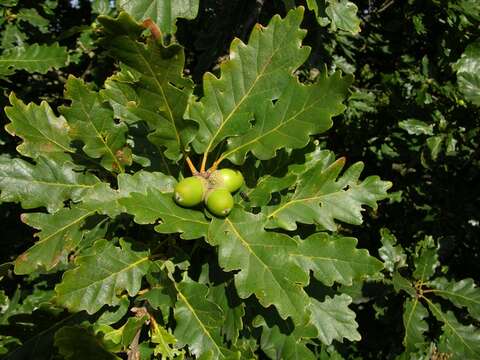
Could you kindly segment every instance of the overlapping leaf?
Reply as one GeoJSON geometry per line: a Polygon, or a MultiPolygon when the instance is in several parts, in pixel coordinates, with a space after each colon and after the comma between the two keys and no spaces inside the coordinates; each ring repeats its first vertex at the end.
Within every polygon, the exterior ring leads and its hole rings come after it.
{"type": "Polygon", "coordinates": [[[380,257],[384,262],[385,269],[392,273],[396,267],[402,267],[406,265],[406,255],[401,245],[397,245],[397,239],[388,229],[384,228],[380,230],[382,246],[379,250],[380,257]]]}
{"type": "Polygon", "coordinates": [[[246,134],[230,139],[227,146],[227,150],[222,156],[228,158],[235,163],[240,164],[244,162],[246,154],[250,151],[258,158],[264,160],[274,157],[278,149],[283,148],[292,149],[305,147],[310,140],[310,135],[324,132],[332,126],[332,117],[341,113],[344,109],[342,102],[346,96],[347,90],[352,78],[342,78],[338,72],[330,76],[323,74],[319,76],[319,80],[313,85],[306,85],[299,83],[297,79],[291,77],[290,82],[280,96],[275,105],[270,101],[265,102],[256,109],[255,124],[246,134]]]}
{"type": "Polygon", "coordinates": [[[434,294],[451,301],[454,304],[459,307],[466,307],[469,313],[478,320],[480,320],[480,290],[474,283],[473,279],[465,279],[458,281],[450,281],[444,278],[437,278],[427,283],[433,288],[432,290],[434,294]]]}
{"type": "Polygon", "coordinates": [[[63,117],[57,117],[47,103],[43,102],[39,105],[32,103],[26,105],[12,93],[10,97],[11,106],[5,108],[5,112],[11,122],[4,127],[12,135],[22,138],[23,142],[17,147],[17,151],[22,155],[36,159],[41,155],[47,156],[60,162],[70,160],[68,153],[73,153],[74,149],[70,145],[71,139],[68,134],[69,130],[69,126],[63,117]]]}
{"type": "Polygon", "coordinates": [[[428,331],[428,325],[425,320],[428,316],[428,312],[419,300],[418,298],[408,298],[404,304],[403,321],[405,329],[405,334],[403,340],[403,344],[405,347],[405,352],[408,353],[415,352],[422,348],[426,341],[424,333],[428,331]]]}
{"type": "Polygon", "coordinates": [[[54,212],[62,208],[65,200],[71,199],[78,202],[95,184],[99,183],[99,179],[90,174],[84,174],[75,171],[74,165],[70,163],[60,164],[48,158],[39,157],[36,166],[20,159],[12,159],[5,156],[0,156],[0,201],[20,202],[23,208],[27,209],[45,206],[49,212],[54,212]]]}
{"type": "Polygon", "coordinates": [[[63,277],[62,282],[55,287],[57,302],[71,311],[80,311],[84,310],[91,314],[95,313],[104,305],[116,305],[120,302],[119,291],[126,290],[130,296],[136,295],[140,289],[142,277],[149,271],[150,263],[148,252],[133,251],[127,243],[121,242],[120,248],[105,240],[98,240],[86,255],[80,256],[76,259],[77,267],[66,272],[63,277]]]}
{"type": "Polygon", "coordinates": [[[433,276],[437,267],[439,266],[438,253],[431,236],[426,236],[423,240],[418,243],[416,253],[414,257],[414,261],[415,269],[413,273],[414,278],[423,282],[427,280],[433,276]]]}
{"type": "Polygon", "coordinates": [[[360,250],[356,248],[357,240],[354,238],[335,236],[331,236],[325,233],[316,233],[299,242],[297,248],[291,250],[290,254],[299,264],[304,269],[312,270],[314,277],[328,286],[332,286],[334,282],[346,285],[352,285],[353,281],[369,275],[373,275],[383,268],[382,263],[375,258],[369,255],[368,251],[363,249],[360,250]]]}
{"type": "MultiPolygon", "coordinates": [[[[137,72],[138,78],[134,92],[130,90],[129,95],[136,94],[134,98],[128,98],[129,107],[126,109],[135,114],[128,117],[140,118],[148,123],[153,132],[148,138],[154,143],[166,147],[166,156],[173,160],[179,159],[183,148],[193,140],[195,129],[194,123],[183,119],[188,100],[193,88],[193,84],[190,80],[183,77],[184,55],[183,48],[177,44],[166,47],[160,42],[150,38],[146,44],[136,40],[144,28],[137,24],[127,13],[121,13],[117,19],[105,17],[98,17],[106,33],[102,43],[109,51],[112,56],[137,72]]],[[[111,99],[116,103],[118,99],[111,99]]],[[[123,87],[128,86],[124,82],[123,87]]],[[[112,93],[106,92],[106,96],[112,93]]]]}
{"type": "Polygon", "coordinates": [[[307,315],[305,309],[308,303],[308,296],[302,288],[309,282],[307,271],[297,265],[291,254],[297,247],[296,241],[283,233],[267,232],[263,229],[263,220],[261,216],[248,213],[235,208],[228,218],[222,219],[214,219],[211,223],[208,234],[208,241],[211,245],[218,246],[219,265],[226,271],[238,271],[235,275],[235,285],[240,298],[247,298],[254,293],[264,307],[275,305],[281,317],[285,318],[289,316],[297,323],[301,323],[307,315]]]}
{"type": "Polygon", "coordinates": [[[140,224],[156,223],[157,219],[161,219],[160,223],[155,226],[155,230],[160,233],[181,233],[181,237],[185,239],[194,239],[206,236],[209,224],[202,212],[197,211],[180,207],[174,201],[171,193],[163,193],[156,190],[149,189],[146,193],[132,193],[127,197],[119,200],[119,203],[124,206],[127,212],[135,216],[135,221],[140,224]]]}
{"type": "Polygon", "coordinates": [[[476,359],[480,358],[480,330],[476,327],[472,325],[465,326],[459,322],[451,311],[443,312],[438,305],[429,301],[428,304],[430,310],[433,314],[443,325],[442,327],[443,333],[440,339],[438,347],[439,351],[446,353],[454,354],[456,359],[476,359]]]}
{"type": "Polygon", "coordinates": [[[260,318],[255,318],[255,326],[262,326],[262,333],[260,343],[262,350],[272,359],[312,360],[316,359],[315,355],[310,350],[302,339],[295,336],[295,334],[291,334],[287,335],[280,332],[279,326],[268,327],[265,321],[260,318]]]}
{"type": "Polygon", "coordinates": [[[344,338],[353,341],[359,341],[361,337],[357,330],[358,326],[355,320],[355,313],[347,307],[353,300],[347,295],[344,294],[340,295],[336,295],[332,298],[328,297],[322,302],[312,298],[309,307],[311,314],[311,318],[310,322],[314,325],[318,332],[317,336],[322,343],[329,345],[335,340],[342,342],[344,338]]]}
{"type": "Polygon", "coordinates": [[[41,267],[48,271],[54,267],[60,262],[65,261],[69,253],[74,250],[77,246],[89,233],[82,228],[86,219],[95,213],[95,211],[83,209],[79,206],[71,209],[66,208],[59,210],[56,214],[34,213],[23,214],[21,218],[24,223],[41,231],[36,234],[38,241],[26,251],[17,257],[15,264],[15,273],[20,275],[31,273],[41,267]]]}
{"type": "Polygon", "coordinates": [[[235,354],[228,350],[222,342],[220,335],[220,330],[224,319],[224,315],[220,307],[213,302],[207,299],[208,290],[207,286],[193,281],[188,278],[184,278],[181,282],[175,285],[177,292],[177,301],[174,312],[177,324],[174,334],[177,339],[181,342],[188,345],[191,352],[197,357],[206,356],[205,358],[220,359],[231,359],[240,358],[240,354],[235,354]]]}
{"type": "Polygon", "coordinates": [[[237,38],[231,43],[229,59],[221,65],[221,74],[220,79],[208,73],[204,76],[204,95],[199,101],[193,102],[189,108],[188,117],[199,123],[199,132],[193,143],[195,150],[199,153],[209,152],[226,137],[244,134],[248,131],[255,112],[265,107],[266,103],[278,99],[285,90],[291,84],[292,74],[307,58],[310,49],[301,46],[302,39],[305,35],[305,31],[299,29],[303,14],[303,8],[299,8],[289,12],[283,20],[278,16],[274,16],[266,28],[257,25],[253,30],[247,46],[237,38]]]}
{"type": "Polygon", "coordinates": [[[363,169],[363,163],[356,163],[348,169],[339,177],[346,161],[343,157],[332,163],[321,163],[301,175],[297,181],[297,186],[294,193],[282,199],[280,204],[266,207],[265,211],[269,220],[268,227],[279,227],[289,230],[296,230],[296,222],[308,224],[318,224],[328,230],[335,231],[336,227],[335,220],[357,225],[361,224],[363,219],[361,213],[364,209],[364,204],[376,210],[378,201],[387,197],[387,190],[391,187],[392,183],[380,180],[378,176],[371,176],[359,182],[360,175],[363,169]]]}
{"type": "Polygon", "coordinates": [[[170,34],[176,31],[175,25],[177,18],[194,19],[197,15],[199,4],[199,0],[119,0],[118,3],[119,7],[131,14],[136,20],[143,20],[150,19],[158,25],[162,32],[170,34]]]}
{"type": "Polygon", "coordinates": [[[36,44],[12,48],[5,51],[0,55],[0,76],[12,75],[17,70],[24,70],[31,72],[45,73],[52,69],[57,69],[66,66],[69,60],[68,55],[67,48],[59,45],[57,43],[50,45],[42,45],[36,44]]]}
{"type": "Polygon", "coordinates": [[[468,46],[454,67],[457,72],[457,79],[459,87],[467,99],[478,106],[480,106],[480,42],[476,41],[468,46]]]}
{"type": "Polygon", "coordinates": [[[124,163],[119,155],[123,152],[121,150],[125,145],[125,134],[128,130],[124,123],[116,124],[113,118],[113,111],[108,107],[104,105],[102,99],[99,94],[93,91],[80,79],[70,76],[66,84],[66,90],[65,97],[72,101],[71,105],[60,109],[62,113],[67,119],[70,126],[69,134],[71,138],[81,140],[84,144],[83,151],[92,158],[101,158],[101,163],[106,169],[124,172],[124,163]]]}

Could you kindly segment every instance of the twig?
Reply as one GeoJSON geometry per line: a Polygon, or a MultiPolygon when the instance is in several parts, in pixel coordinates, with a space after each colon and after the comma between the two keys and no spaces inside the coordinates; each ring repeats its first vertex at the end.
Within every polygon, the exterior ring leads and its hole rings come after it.
{"type": "Polygon", "coordinates": [[[155,23],[149,18],[145,20],[144,20],[142,24],[143,27],[148,28],[151,32],[153,37],[158,40],[159,38],[160,40],[162,35],[160,30],[156,23],[155,23]]]}

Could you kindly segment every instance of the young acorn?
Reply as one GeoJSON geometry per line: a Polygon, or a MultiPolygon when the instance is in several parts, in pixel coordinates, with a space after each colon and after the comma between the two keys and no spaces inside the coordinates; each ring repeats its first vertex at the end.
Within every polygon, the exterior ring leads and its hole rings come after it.
{"type": "Polygon", "coordinates": [[[223,188],[227,189],[231,193],[236,191],[243,185],[244,181],[243,176],[240,171],[227,168],[223,168],[225,169],[220,169],[215,171],[210,175],[209,179],[209,183],[214,185],[214,187],[223,188]]]}
{"type": "Polygon", "coordinates": [[[174,194],[173,196],[176,203],[182,206],[187,207],[192,207],[199,204],[203,199],[206,192],[206,180],[199,176],[194,176],[185,178],[176,184],[174,188],[174,194]]]}
{"type": "Polygon", "coordinates": [[[208,191],[205,199],[205,203],[209,211],[215,215],[222,217],[227,216],[233,208],[234,204],[234,200],[231,194],[227,189],[223,188],[216,188],[208,191]]]}

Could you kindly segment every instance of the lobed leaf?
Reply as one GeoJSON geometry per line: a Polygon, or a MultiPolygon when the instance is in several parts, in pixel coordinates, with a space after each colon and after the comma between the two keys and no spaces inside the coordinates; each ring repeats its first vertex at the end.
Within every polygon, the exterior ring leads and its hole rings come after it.
{"type": "Polygon", "coordinates": [[[87,210],[77,206],[73,208],[63,208],[54,214],[36,213],[30,213],[22,214],[21,218],[24,223],[41,231],[34,235],[39,238],[36,243],[26,251],[19,255],[15,261],[15,273],[19,275],[29,274],[40,268],[42,268],[48,271],[54,268],[59,262],[65,262],[69,253],[76,249],[80,242],[88,235],[88,231],[83,228],[86,219],[95,213],[95,211],[87,210]]]}
{"type": "Polygon", "coordinates": [[[69,58],[67,48],[59,45],[57,42],[51,45],[41,44],[25,45],[21,47],[15,47],[5,50],[0,56],[0,77],[10,75],[19,70],[24,70],[33,73],[37,72],[43,74],[47,73],[49,70],[62,68],[68,64],[69,58]]]}
{"type": "Polygon", "coordinates": [[[174,201],[171,193],[164,193],[150,189],[144,194],[133,192],[127,197],[120,199],[119,203],[125,207],[126,212],[135,216],[135,222],[141,224],[156,223],[158,219],[161,219],[160,223],[155,226],[155,230],[160,233],[181,233],[181,238],[186,239],[194,239],[206,236],[209,223],[201,212],[180,207],[174,201]]]}
{"type": "Polygon", "coordinates": [[[403,340],[403,344],[405,347],[405,352],[408,354],[422,349],[426,342],[424,334],[428,331],[429,327],[425,319],[428,317],[428,312],[419,300],[420,299],[416,298],[409,298],[405,301],[403,315],[403,322],[405,329],[405,334],[403,340]]]}
{"type": "Polygon", "coordinates": [[[387,228],[383,228],[380,230],[382,246],[379,250],[379,254],[380,258],[384,261],[384,266],[387,271],[392,272],[397,268],[406,266],[406,255],[401,245],[397,245],[397,239],[387,228]]]}
{"type": "Polygon", "coordinates": [[[475,284],[473,280],[469,278],[458,281],[450,281],[443,277],[441,278],[437,278],[428,282],[428,285],[432,287],[432,292],[437,295],[445,299],[449,300],[455,305],[459,307],[465,307],[468,311],[475,319],[480,320],[480,289],[475,284]]]}
{"type": "Polygon", "coordinates": [[[234,274],[236,288],[239,296],[245,299],[254,293],[263,306],[267,307],[273,304],[284,319],[290,315],[295,323],[301,323],[306,317],[305,309],[308,303],[308,296],[303,289],[309,280],[307,271],[298,266],[292,255],[297,246],[296,241],[288,236],[283,234],[272,232],[266,232],[263,228],[264,221],[261,215],[254,215],[243,211],[237,208],[226,219],[213,219],[209,228],[207,241],[214,246],[218,246],[219,265],[226,271],[239,271],[234,274]]]}
{"type": "Polygon", "coordinates": [[[177,18],[194,19],[197,15],[199,4],[199,0],[120,0],[117,2],[119,7],[132,15],[138,21],[150,19],[156,23],[162,32],[169,34],[175,33],[176,29],[175,25],[177,18]]]}
{"type": "Polygon", "coordinates": [[[338,236],[331,236],[325,233],[315,233],[304,240],[300,240],[296,249],[292,250],[290,254],[304,270],[308,270],[312,271],[315,278],[328,286],[332,286],[334,282],[346,285],[352,285],[353,281],[369,275],[373,275],[383,268],[382,263],[375,258],[369,255],[368,251],[364,249],[360,250],[356,248],[357,242],[355,238],[342,237],[338,236]]]}
{"type": "Polygon", "coordinates": [[[277,205],[268,206],[264,208],[268,221],[268,228],[274,228],[278,227],[288,230],[295,230],[297,227],[296,223],[317,224],[330,231],[336,231],[335,219],[351,224],[360,225],[363,220],[361,212],[364,210],[363,205],[367,205],[374,209],[377,209],[377,201],[384,199],[388,196],[386,191],[392,186],[390,182],[380,180],[378,176],[371,176],[360,182],[359,178],[363,168],[363,163],[356,163],[347,170],[339,177],[346,161],[343,157],[332,163],[320,163],[299,176],[295,191],[292,195],[285,198],[277,205]]]}
{"type": "Polygon", "coordinates": [[[315,355],[310,350],[302,339],[300,339],[293,334],[288,335],[281,333],[278,326],[269,327],[262,318],[255,318],[255,326],[262,326],[262,333],[260,341],[261,348],[269,358],[274,359],[310,360],[316,359],[315,355]]]}
{"type": "Polygon", "coordinates": [[[84,143],[83,150],[87,155],[93,158],[101,158],[101,165],[108,169],[123,172],[125,163],[121,158],[122,148],[125,147],[127,127],[124,123],[116,124],[113,118],[113,111],[108,107],[104,105],[101,96],[97,93],[91,90],[83,81],[72,76],[69,76],[66,85],[65,97],[71,101],[70,107],[61,107],[60,111],[67,119],[70,126],[69,134],[72,139],[80,140],[84,143]]]}
{"type": "Polygon", "coordinates": [[[14,159],[4,156],[0,156],[0,201],[21,202],[23,209],[28,209],[45,206],[49,212],[55,212],[63,207],[63,202],[70,199],[74,201],[80,201],[85,194],[96,184],[100,182],[98,178],[90,174],[84,174],[75,171],[75,166],[69,162],[60,164],[53,160],[48,158],[38,157],[36,166],[20,159],[14,159]]]}
{"type": "Polygon", "coordinates": [[[220,337],[220,330],[224,319],[224,315],[220,307],[213,302],[207,299],[208,290],[207,286],[193,281],[186,276],[182,281],[175,285],[177,292],[177,302],[175,306],[174,312],[177,325],[175,329],[174,336],[181,342],[188,345],[191,352],[197,357],[206,356],[205,358],[220,359],[239,359],[240,355],[227,350],[220,337]]]}
{"type": "MultiPolygon", "coordinates": [[[[128,96],[126,103],[122,105],[125,110],[128,119],[140,119],[146,122],[152,131],[148,138],[155,144],[166,147],[165,155],[172,160],[177,160],[181,157],[184,147],[193,140],[195,129],[194,123],[183,119],[189,97],[192,92],[193,86],[192,81],[183,77],[184,57],[183,47],[175,44],[166,47],[160,42],[150,38],[146,44],[138,41],[137,38],[144,29],[127,14],[122,12],[117,19],[100,16],[99,21],[104,26],[105,34],[102,43],[113,57],[135,71],[138,78],[134,88],[123,94],[128,96]]],[[[116,92],[108,91],[102,93],[109,98],[118,107],[119,101],[116,97],[116,92]]],[[[122,89],[128,88],[127,83],[123,82],[122,89]]]]}
{"type": "Polygon", "coordinates": [[[439,264],[437,249],[433,242],[433,238],[427,235],[424,240],[420,241],[414,257],[414,263],[415,269],[413,273],[414,278],[423,282],[431,278],[434,274],[439,264]]]}
{"type": "Polygon", "coordinates": [[[279,98],[291,82],[293,72],[307,59],[309,48],[301,46],[301,42],[306,32],[298,28],[303,18],[303,8],[298,8],[289,12],[284,19],[274,15],[267,28],[257,24],[254,28],[246,45],[238,39],[234,39],[230,48],[229,59],[220,65],[221,73],[220,79],[209,73],[204,76],[203,82],[204,96],[198,101],[193,101],[190,105],[186,116],[196,121],[199,125],[198,133],[193,145],[197,153],[208,153],[225,138],[244,134],[249,130],[251,121],[258,110],[264,108],[265,104],[279,98]]]}
{"type": "Polygon", "coordinates": [[[335,340],[342,342],[344,338],[353,341],[358,341],[362,338],[357,330],[358,326],[355,320],[355,313],[347,306],[352,302],[352,298],[344,294],[340,295],[336,295],[332,298],[327,296],[322,303],[317,300],[312,298],[309,307],[311,314],[311,318],[310,322],[314,325],[318,332],[318,338],[323,344],[330,345],[335,340]]]}
{"type": "Polygon", "coordinates": [[[464,94],[465,98],[480,107],[480,41],[475,41],[470,44],[454,66],[454,68],[457,72],[457,80],[460,91],[464,94]]]}
{"type": "Polygon", "coordinates": [[[141,252],[133,251],[128,244],[122,241],[120,248],[105,240],[98,240],[87,254],[78,257],[75,262],[77,267],[64,273],[61,283],[56,285],[57,302],[71,311],[86,311],[90,314],[97,312],[102,306],[107,305],[115,306],[120,302],[119,291],[126,290],[130,296],[136,295],[140,289],[142,277],[149,271],[150,263],[148,252],[141,252]]]}
{"type": "Polygon", "coordinates": [[[65,119],[61,116],[58,118],[45,100],[39,105],[32,103],[26,105],[11,92],[9,99],[12,106],[5,108],[5,113],[11,122],[5,126],[6,131],[12,135],[22,138],[23,142],[16,149],[21,155],[36,159],[41,155],[62,162],[67,161],[71,159],[69,154],[75,151],[70,145],[71,139],[68,134],[69,130],[69,126],[65,119]]]}
{"type": "Polygon", "coordinates": [[[429,308],[432,313],[443,325],[442,327],[443,333],[440,337],[438,347],[439,352],[449,353],[455,356],[451,359],[476,359],[480,357],[480,330],[476,327],[472,325],[467,326],[459,323],[455,316],[451,311],[443,312],[438,305],[428,301],[429,308]]]}
{"type": "Polygon", "coordinates": [[[273,158],[277,150],[282,148],[293,149],[305,147],[310,140],[310,135],[324,132],[332,126],[332,117],[341,113],[345,108],[342,103],[346,96],[348,87],[351,83],[352,77],[344,78],[337,72],[330,76],[325,73],[321,74],[317,83],[310,85],[300,84],[296,78],[292,78],[274,105],[271,101],[265,102],[255,110],[255,123],[246,134],[229,139],[226,152],[221,156],[229,159],[236,164],[242,164],[245,160],[246,153],[251,152],[256,157],[262,160],[273,158]]]}

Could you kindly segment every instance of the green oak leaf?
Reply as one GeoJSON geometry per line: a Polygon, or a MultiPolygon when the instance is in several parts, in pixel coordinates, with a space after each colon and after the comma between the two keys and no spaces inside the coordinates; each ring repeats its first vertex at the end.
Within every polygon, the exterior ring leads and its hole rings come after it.
{"type": "Polygon", "coordinates": [[[357,14],[358,8],[353,2],[346,0],[328,0],[328,5],[325,10],[326,13],[330,19],[332,28],[334,31],[338,28],[349,32],[353,34],[358,34],[360,31],[360,20],[357,14]]]}
{"type": "Polygon", "coordinates": [[[418,243],[415,255],[414,256],[414,263],[415,269],[413,273],[413,277],[418,280],[424,282],[429,279],[433,276],[439,264],[437,249],[435,245],[431,236],[426,236],[423,240],[418,243]]]}
{"type": "Polygon", "coordinates": [[[132,175],[124,173],[117,176],[118,189],[114,189],[105,183],[100,183],[96,185],[86,193],[82,200],[82,207],[94,210],[101,214],[107,215],[112,218],[126,211],[125,207],[119,203],[119,199],[128,198],[132,192],[140,192],[145,193],[150,189],[164,193],[172,193],[174,185],[177,181],[172,177],[159,172],[150,172],[141,170],[132,175]]]}
{"type": "Polygon", "coordinates": [[[428,311],[422,304],[417,297],[413,298],[409,298],[405,301],[403,315],[403,322],[405,329],[405,334],[403,339],[403,343],[406,353],[412,353],[424,348],[427,343],[425,338],[424,333],[428,331],[428,325],[425,319],[428,317],[428,311]]]}
{"type": "Polygon", "coordinates": [[[241,303],[237,306],[233,308],[230,306],[226,294],[227,289],[225,285],[226,284],[222,284],[211,288],[209,292],[209,298],[215,303],[220,306],[225,316],[225,319],[221,330],[221,334],[225,336],[226,339],[234,344],[236,343],[239,337],[240,332],[243,328],[243,318],[245,314],[245,304],[241,303]]]}
{"type": "Polygon", "coordinates": [[[22,214],[21,219],[24,223],[41,231],[35,235],[39,239],[34,245],[17,257],[15,261],[15,273],[19,275],[29,274],[35,271],[39,268],[43,268],[48,271],[55,267],[59,262],[66,262],[67,257],[71,251],[75,250],[82,240],[89,235],[87,230],[83,228],[86,219],[95,214],[94,210],[87,210],[78,206],[73,208],[63,208],[54,214],[36,213],[30,213],[22,214]]]}
{"type": "Polygon", "coordinates": [[[121,359],[105,349],[102,339],[81,326],[64,326],[58,330],[55,334],[54,342],[59,352],[65,359],[70,360],[90,359],[109,360],[121,359]]]}
{"type": "Polygon", "coordinates": [[[284,91],[291,85],[292,74],[306,59],[309,53],[309,48],[301,46],[301,42],[306,32],[299,27],[303,17],[303,8],[298,8],[289,12],[285,18],[281,19],[278,15],[274,16],[267,27],[257,24],[251,34],[247,45],[237,38],[232,41],[230,48],[229,59],[220,65],[221,74],[219,78],[210,73],[206,74],[203,79],[204,96],[197,101],[192,101],[188,110],[187,117],[196,121],[199,125],[199,131],[193,143],[196,153],[208,153],[225,138],[246,133],[250,128],[250,122],[257,111],[263,109],[266,103],[279,98],[284,91]]]}
{"type": "Polygon", "coordinates": [[[162,32],[169,34],[175,33],[176,29],[175,25],[177,18],[194,19],[197,15],[199,4],[199,0],[117,0],[118,7],[131,14],[135,19],[140,21],[150,19],[156,23],[162,32]]]}
{"type": "Polygon", "coordinates": [[[324,344],[329,345],[335,340],[342,342],[344,338],[353,341],[359,341],[361,337],[357,330],[358,326],[355,320],[355,313],[347,306],[352,303],[352,298],[344,294],[336,295],[332,298],[327,296],[324,301],[320,302],[314,298],[310,299],[311,303],[308,307],[311,313],[311,318],[310,322],[314,325],[318,332],[317,338],[324,344]]]}
{"type": "Polygon", "coordinates": [[[98,240],[87,254],[77,257],[75,263],[77,267],[64,273],[61,283],[56,285],[55,290],[57,295],[56,300],[59,304],[74,312],[84,310],[91,314],[97,312],[102,306],[107,305],[115,306],[120,302],[119,291],[126,290],[130,296],[136,295],[140,289],[142,277],[149,271],[150,263],[148,252],[134,252],[126,242],[121,241],[121,248],[105,240],[98,240]]]}
{"type": "Polygon", "coordinates": [[[48,29],[49,21],[39,14],[37,10],[33,8],[23,8],[18,12],[17,16],[17,20],[21,21],[25,21],[29,23],[43,33],[48,33],[48,29]]]}
{"type": "Polygon", "coordinates": [[[385,269],[392,273],[396,268],[398,268],[406,266],[406,255],[401,245],[397,245],[397,239],[387,228],[383,228],[380,230],[382,246],[379,250],[379,257],[383,260],[385,269]]]}
{"type": "Polygon", "coordinates": [[[374,257],[370,256],[366,249],[356,249],[357,241],[355,238],[328,235],[327,233],[315,233],[304,240],[300,240],[296,249],[292,250],[290,254],[298,263],[304,269],[312,270],[315,278],[328,286],[332,286],[334,282],[349,286],[353,284],[353,280],[358,280],[369,275],[373,275],[383,268],[382,263],[374,257]]]}
{"type": "Polygon", "coordinates": [[[161,326],[155,325],[151,333],[151,339],[152,343],[156,344],[154,351],[154,355],[162,355],[161,358],[166,360],[173,359],[178,359],[178,355],[179,356],[183,355],[183,351],[176,348],[177,339],[168,330],[161,326]]]}
{"type": "Polygon", "coordinates": [[[145,194],[133,192],[127,197],[120,199],[119,203],[125,207],[126,212],[135,216],[135,222],[142,224],[149,224],[156,223],[160,219],[162,220],[155,226],[155,230],[160,233],[181,233],[181,238],[186,239],[194,239],[206,236],[209,223],[205,217],[201,212],[190,209],[183,208],[176,204],[171,193],[163,193],[149,188],[145,194]]]}
{"type": "Polygon", "coordinates": [[[428,124],[425,122],[415,119],[408,119],[406,120],[400,121],[398,124],[400,128],[401,128],[411,135],[433,135],[433,124],[428,124]]]}
{"type": "Polygon", "coordinates": [[[229,139],[226,150],[221,157],[229,159],[236,164],[243,164],[247,152],[252,152],[254,156],[262,160],[273,158],[277,150],[282,148],[293,149],[305,147],[310,140],[310,135],[324,132],[332,126],[332,117],[341,113],[346,108],[341,104],[347,94],[347,89],[353,79],[343,77],[337,72],[330,76],[325,73],[321,74],[314,85],[306,85],[299,83],[298,79],[292,78],[274,106],[271,101],[263,102],[255,112],[255,124],[246,134],[229,139]]]}
{"type": "Polygon", "coordinates": [[[23,209],[28,209],[45,206],[49,212],[55,212],[63,207],[63,202],[69,199],[76,201],[80,201],[85,194],[96,184],[101,180],[90,174],[85,174],[75,171],[75,166],[70,163],[66,163],[60,164],[53,160],[48,158],[38,157],[36,166],[20,159],[12,159],[6,156],[0,156],[0,201],[21,202],[23,209]]]}
{"type": "MultiPolygon", "coordinates": [[[[172,160],[177,160],[181,157],[184,147],[193,140],[195,133],[195,124],[191,121],[183,119],[189,98],[193,89],[193,81],[182,76],[185,59],[183,48],[179,45],[175,44],[166,47],[160,42],[150,38],[146,44],[136,40],[144,28],[138,24],[127,14],[122,12],[117,19],[100,16],[99,21],[104,26],[105,34],[102,43],[113,57],[137,72],[138,80],[135,84],[135,90],[124,94],[129,95],[128,102],[128,112],[134,113],[127,119],[139,118],[146,122],[152,131],[148,139],[155,144],[166,147],[165,155],[172,160]]],[[[109,97],[113,93],[106,91],[103,95],[109,97]]],[[[118,99],[112,98],[113,102],[118,104],[118,99]]],[[[127,83],[123,83],[123,87],[127,87],[127,83]]]]}
{"type": "Polygon", "coordinates": [[[411,281],[405,278],[398,273],[398,271],[394,271],[392,275],[392,285],[394,286],[394,290],[398,293],[398,292],[403,291],[410,295],[410,296],[415,297],[417,296],[415,287],[413,285],[411,281]]]}
{"type": "Polygon", "coordinates": [[[208,354],[206,358],[217,359],[229,359],[240,358],[240,354],[236,354],[227,349],[223,343],[220,335],[220,331],[224,318],[223,310],[215,303],[207,299],[208,290],[207,286],[193,281],[185,276],[181,282],[174,284],[177,291],[177,300],[174,311],[175,318],[177,325],[175,329],[174,334],[178,341],[184,344],[187,344],[191,352],[198,357],[208,354]]]}
{"type": "Polygon", "coordinates": [[[59,69],[69,64],[69,58],[67,48],[59,45],[57,42],[51,45],[41,44],[43,45],[37,44],[15,47],[5,50],[0,56],[0,77],[10,75],[19,70],[24,70],[33,73],[39,73],[44,74],[53,69],[59,69]]]}
{"type": "Polygon", "coordinates": [[[254,326],[258,327],[262,327],[262,333],[260,343],[261,348],[270,359],[281,359],[304,360],[316,360],[315,356],[306,345],[306,344],[302,339],[297,337],[294,333],[288,335],[281,332],[278,326],[269,327],[263,318],[259,317],[254,319],[254,326]]]}
{"type": "Polygon", "coordinates": [[[127,127],[124,123],[116,124],[113,118],[113,111],[108,107],[104,105],[101,96],[97,93],[91,90],[83,81],[72,76],[69,76],[66,85],[65,97],[71,101],[70,107],[61,107],[60,112],[66,117],[70,127],[69,134],[72,139],[80,140],[84,143],[83,150],[87,155],[93,158],[101,158],[101,165],[108,169],[123,172],[125,164],[119,155],[122,153],[122,148],[125,146],[127,127]]]}
{"type": "Polygon", "coordinates": [[[359,225],[364,221],[361,213],[364,209],[362,205],[367,205],[373,209],[377,209],[377,201],[384,199],[388,196],[386,191],[393,185],[389,182],[380,180],[379,176],[371,176],[359,182],[360,175],[363,169],[363,163],[359,162],[350,167],[339,177],[345,163],[345,159],[341,158],[332,163],[321,163],[302,174],[297,180],[295,192],[286,197],[277,205],[268,206],[264,208],[266,214],[269,221],[266,227],[273,228],[280,227],[287,230],[295,230],[297,227],[296,223],[317,224],[330,231],[335,231],[337,227],[334,220],[339,220],[350,224],[359,225]]]}
{"type": "Polygon", "coordinates": [[[42,155],[47,156],[60,162],[70,160],[69,152],[73,154],[74,150],[70,145],[71,139],[68,134],[69,130],[69,126],[65,119],[61,116],[58,118],[45,100],[39,105],[32,103],[26,105],[11,92],[9,99],[12,106],[5,108],[5,113],[11,122],[5,126],[6,131],[12,135],[22,138],[23,142],[17,147],[17,151],[22,155],[35,159],[42,155]]]}
{"type": "Polygon", "coordinates": [[[307,315],[305,309],[308,303],[308,296],[302,288],[309,282],[308,273],[298,265],[292,255],[297,247],[297,242],[287,235],[273,232],[267,232],[263,229],[264,221],[261,215],[255,215],[236,208],[226,219],[215,219],[211,222],[208,233],[208,242],[214,246],[218,246],[219,265],[226,271],[239,271],[234,274],[236,290],[241,298],[247,298],[254,293],[264,308],[274,304],[282,318],[292,317],[294,323],[302,323],[307,315]]]}
{"type": "Polygon", "coordinates": [[[454,359],[476,359],[480,358],[480,330],[476,327],[472,325],[464,325],[459,322],[451,311],[443,312],[438,305],[430,301],[428,301],[429,308],[437,320],[443,324],[442,328],[443,332],[439,340],[438,349],[440,352],[449,353],[455,355],[454,359]]]}
{"type": "Polygon", "coordinates": [[[454,66],[457,73],[457,80],[460,91],[464,94],[465,98],[480,107],[480,41],[475,41],[468,46],[463,54],[454,66]]]}
{"type": "Polygon", "coordinates": [[[17,47],[23,47],[25,44],[25,40],[27,39],[27,35],[19,29],[19,27],[15,24],[10,23],[5,25],[1,34],[0,35],[0,44],[1,48],[6,49],[17,47]]]}
{"type": "Polygon", "coordinates": [[[432,288],[431,290],[434,294],[450,301],[455,305],[459,307],[464,307],[467,309],[471,316],[480,321],[480,289],[475,284],[473,280],[469,278],[458,281],[450,281],[445,278],[437,278],[427,283],[432,288]]]}

